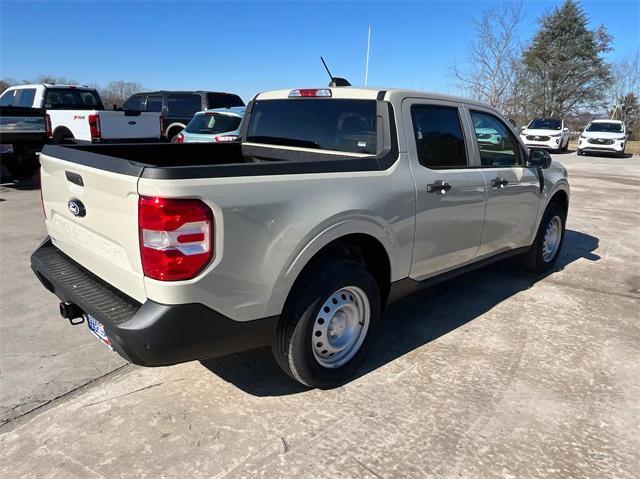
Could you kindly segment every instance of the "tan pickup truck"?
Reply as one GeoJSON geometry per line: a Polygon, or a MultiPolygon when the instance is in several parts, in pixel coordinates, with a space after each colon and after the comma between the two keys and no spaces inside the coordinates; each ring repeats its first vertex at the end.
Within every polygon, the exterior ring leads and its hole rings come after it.
{"type": "Polygon", "coordinates": [[[75,323],[86,319],[92,333],[133,363],[157,367],[270,345],[284,371],[305,385],[327,388],[344,382],[366,358],[386,304],[409,292],[512,255],[519,255],[534,274],[550,270],[560,255],[570,194],[566,170],[542,150],[526,150],[507,120],[489,106],[462,99],[406,90],[335,87],[276,91],[260,94],[248,105],[239,144],[190,144],[47,146],[41,155],[44,214],[49,237],[32,255],[32,268],[45,287],[61,298],[61,314],[75,323]],[[486,128],[497,130],[503,140],[496,146],[478,138],[486,128]]]}

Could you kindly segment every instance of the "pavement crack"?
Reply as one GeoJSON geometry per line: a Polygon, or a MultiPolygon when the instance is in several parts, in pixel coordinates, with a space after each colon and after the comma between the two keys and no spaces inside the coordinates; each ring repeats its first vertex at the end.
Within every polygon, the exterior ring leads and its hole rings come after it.
{"type": "MultiPolygon", "coordinates": [[[[39,405],[21,414],[11,418],[5,419],[0,419],[0,431],[10,424],[21,418],[32,414],[60,400],[62,400],[79,390],[87,387],[98,381],[99,381],[129,366],[129,364],[125,364],[117,368],[76,387],[49,400],[43,402],[39,405]]],[[[16,407],[11,409],[17,409],[16,407]]]]}
{"type": "Polygon", "coordinates": [[[382,477],[372,469],[351,455],[351,459],[355,461],[356,463],[375,477],[381,479],[382,477]]]}
{"type": "Polygon", "coordinates": [[[118,399],[140,392],[146,390],[159,386],[163,384],[163,382],[159,382],[161,383],[156,383],[137,389],[128,392],[124,394],[109,398],[84,405],[83,407],[88,407],[106,402],[112,401],[118,399]]]}

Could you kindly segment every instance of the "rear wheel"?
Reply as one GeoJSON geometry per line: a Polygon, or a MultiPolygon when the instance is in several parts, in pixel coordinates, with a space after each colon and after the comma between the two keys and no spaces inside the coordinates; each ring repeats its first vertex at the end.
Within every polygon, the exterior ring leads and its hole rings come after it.
{"type": "Polygon", "coordinates": [[[336,258],[323,260],[308,269],[299,280],[282,314],[272,348],[276,360],[285,372],[298,381],[310,387],[331,388],[344,383],[364,361],[380,321],[381,311],[381,301],[378,285],[369,271],[356,261],[336,258]]]}
{"type": "Polygon", "coordinates": [[[524,259],[525,267],[532,272],[537,273],[543,273],[552,269],[556,262],[560,254],[564,240],[565,230],[566,213],[563,207],[557,202],[553,202],[547,208],[541,222],[532,248],[525,254],[524,259]]]}

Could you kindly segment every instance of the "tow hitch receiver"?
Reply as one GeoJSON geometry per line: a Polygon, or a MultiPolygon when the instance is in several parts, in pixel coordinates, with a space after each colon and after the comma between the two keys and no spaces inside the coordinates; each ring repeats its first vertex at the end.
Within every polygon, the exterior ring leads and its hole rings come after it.
{"type": "Polygon", "coordinates": [[[72,325],[82,324],[84,321],[83,311],[74,303],[68,302],[62,302],[59,304],[59,308],[61,316],[69,320],[72,325]]]}

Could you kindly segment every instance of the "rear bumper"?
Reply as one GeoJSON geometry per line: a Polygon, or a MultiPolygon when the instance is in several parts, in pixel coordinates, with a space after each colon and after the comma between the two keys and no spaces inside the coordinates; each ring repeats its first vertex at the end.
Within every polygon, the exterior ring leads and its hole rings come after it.
{"type": "Polygon", "coordinates": [[[144,366],[162,366],[234,353],[270,344],[276,330],[277,316],[246,322],[234,321],[201,304],[165,305],[149,300],[141,304],[130,298],[97,277],[62,253],[47,238],[31,256],[31,267],[43,285],[61,300],[75,303],[81,310],[95,318],[103,324],[115,350],[128,361],[144,366]]]}

